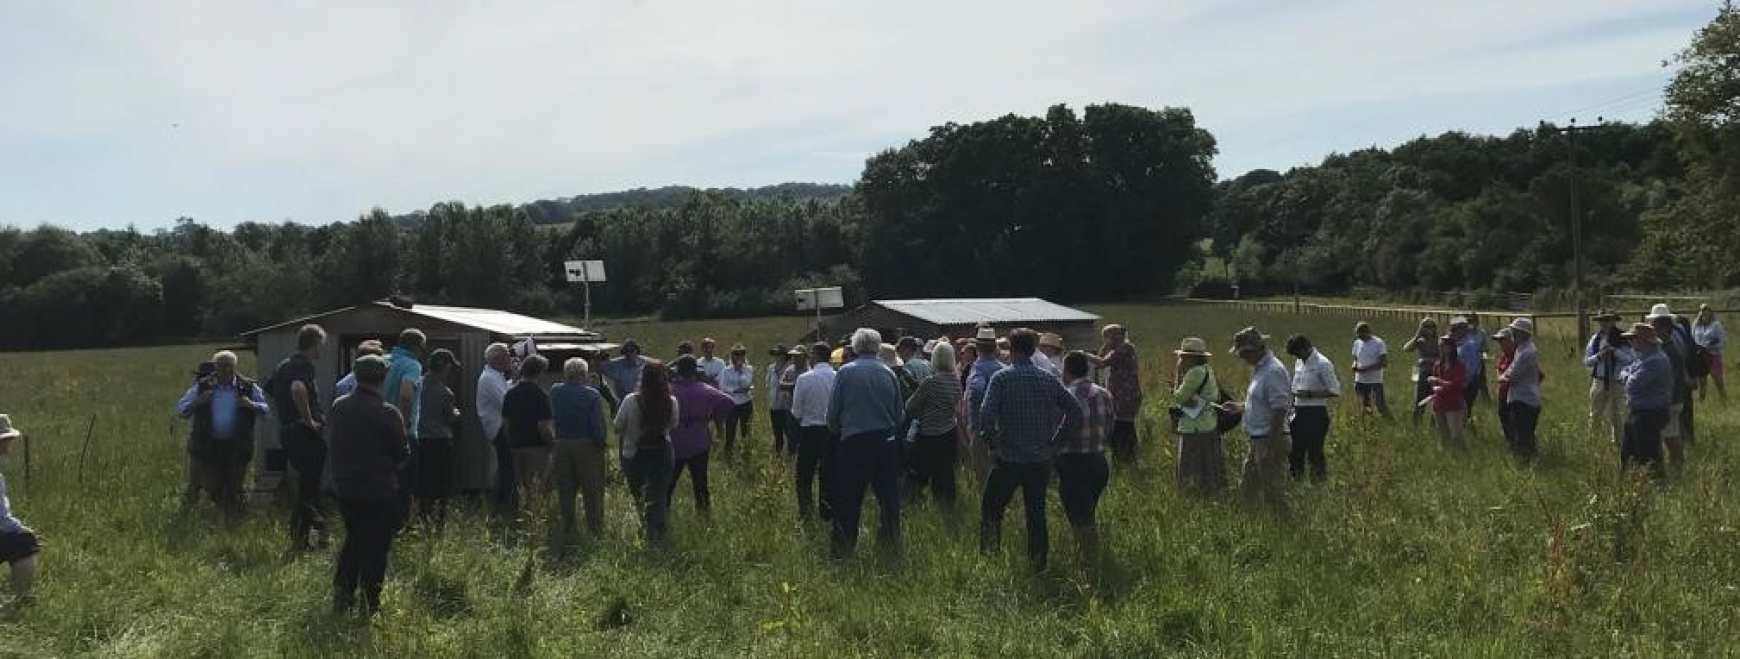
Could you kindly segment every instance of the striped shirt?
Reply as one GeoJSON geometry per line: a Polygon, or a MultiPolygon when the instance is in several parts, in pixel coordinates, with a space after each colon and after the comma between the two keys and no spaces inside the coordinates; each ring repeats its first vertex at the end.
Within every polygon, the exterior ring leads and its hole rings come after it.
{"type": "Polygon", "coordinates": [[[927,436],[939,436],[954,431],[958,424],[956,409],[963,392],[960,380],[951,373],[935,373],[921,382],[916,391],[906,402],[906,416],[919,421],[919,434],[927,436]]]}
{"type": "Polygon", "coordinates": [[[1073,439],[1065,439],[1058,448],[1058,452],[1064,454],[1092,454],[1103,453],[1108,435],[1115,421],[1114,403],[1109,392],[1096,384],[1089,378],[1084,377],[1071,384],[1067,389],[1082,406],[1083,414],[1080,430],[1073,439]]]}

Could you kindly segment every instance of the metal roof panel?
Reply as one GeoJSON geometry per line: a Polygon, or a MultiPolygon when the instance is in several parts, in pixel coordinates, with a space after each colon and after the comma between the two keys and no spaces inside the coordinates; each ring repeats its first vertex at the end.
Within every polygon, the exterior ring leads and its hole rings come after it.
{"type": "Polygon", "coordinates": [[[1054,321],[1098,321],[1100,316],[1037,298],[979,298],[966,299],[873,300],[873,304],[938,325],[960,325],[964,324],[1054,321]]]}

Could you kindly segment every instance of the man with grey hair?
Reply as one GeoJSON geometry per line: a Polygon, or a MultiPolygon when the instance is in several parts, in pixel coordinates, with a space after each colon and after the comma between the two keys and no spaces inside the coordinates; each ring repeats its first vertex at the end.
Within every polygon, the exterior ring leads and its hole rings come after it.
{"type": "Polygon", "coordinates": [[[206,480],[201,486],[228,515],[239,516],[243,511],[242,487],[245,474],[253,453],[255,424],[258,418],[269,413],[270,408],[260,388],[237,373],[237,356],[231,351],[220,351],[211,358],[215,368],[212,375],[201,379],[186,391],[177,404],[177,415],[192,420],[191,436],[188,447],[189,453],[200,466],[196,471],[206,480]]]}
{"type": "Polygon", "coordinates": [[[509,389],[509,383],[513,370],[513,363],[508,345],[502,343],[493,343],[486,348],[484,355],[486,365],[476,383],[475,406],[484,434],[484,440],[493,444],[495,463],[496,504],[504,508],[511,507],[515,501],[515,479],[511,449],[504,435],[503,404],[509,389]]]}
{"type": "Polygon", "coordinates": [[[832,474],[837,490],[832,497],[832,555],[837,561],[849,558],[856,547],[865,489],[873,486],[880,508],[878,542],[885,551],[897,551],[899,546],[900,501],[898,438],[894,435],[903,415],[903,402],[898,377],[879,357],[882,336],[874,329],[860,328],[852,334],[851,346],[854,359],[839,370],[829,397],[828,425],[841,439],[835,454],[826,458],[839,464],[832,474]]]}
{"type": "Polygon", "coordinates": [[[602,535],[606,478],[606,416],[603,396],[589,384],[589,367],[585,358],[575,357],[564,361],[563,381],[554,385],[550,391],[554,436],[551,470],[558,497],[563,532],[572,532],[575,527],[575,499],[577,494],[584,498],[587,529],[594,536],[602,535]]]}
{"type": "Polygon", "coordinates": [[[1240,489],[1247,505],[1266,504],[1278,513],[1286,512],[1288,473],[1284,461],[1291,451],[1291,439],[1288,434],[1288,417],[1293,398],[1291,380],[1286,369],[1265,343],[1269,337],[1248,326],[1234,335],[1232,352],[1252,367],[1253,373],[1244,402],[1227,402],[1223,408],[1232,413],[1242,413],[1242,427],[1249,441],[1249,450],[1243,467],[1240,489]]]}

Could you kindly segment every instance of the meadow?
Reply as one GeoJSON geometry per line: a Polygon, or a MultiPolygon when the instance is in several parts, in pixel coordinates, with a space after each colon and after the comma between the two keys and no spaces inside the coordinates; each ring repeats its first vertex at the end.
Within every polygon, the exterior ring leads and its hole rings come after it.
{"type": "MultiPolygon", "coordinates": [[[[1077,557],[1053,494],[1051,571],[1036,575],[1025,568],[1020,511],[1009,511],[1001,554],[981,555],[973,521],[952,530],[933,505],[906,510],[902,556],[876,559],[867,532],[856,561],[828,562],[824,527],[797,522],[789,463],[768,454],[765,412],[758,413],[755,448],[728,465],[716,461],[712,517],[698,517],[684,484],[673,504],[674,551],[651,556],[639,548],[638,521],[614,473],[605,538],[573,541],[548,531],[551,507],[509,523],[461,513],[441,533],[417,532],[396,544],[383,611],[374,621],[329,613],[333,550],[289,558],[282,510],[256,510],[240,523],[224,523],[209,504],[182,506],[183,426],[172,419],[172,405],[213,345],[0,355],[0,409],[32,435],[30,475],[20,448],[4,464],[14,506],[47,544],[35,604],[8,608],[0,619],[0,654],[22,656],[406,656],[429,657],[577,656],[762,657],[916,656],[1103,657],[1212,656],[1730,656],[1740,623],[1740,510],[1732,476],[1740,466],[1735,408],[1711,402],[1700,408],[1699,437],[1683,473],[1660,485],[1621,477],[1610,441],[1586,429],[1586,376],[1563,327],[1542,332],[1548,391],[1538,462],[1519,467],[1505,451],[1490,406],[1477,409],[1479,432],[1465,450],[1447,448],[1405,418],[1410,386],[1401,367],[1389,374],[1393,422],[1358,416],[1348,400],[1336,408],[1327,484],[1294,486],[1291,514],[1282,518],[1243,509],[1232,494],[1206,500],[1183,497],[1173,488],[1174,447],[1160,393],[1174,373],[1171,351],[1185,335],[1201,336],[1222,351],[1236,329],[1251,323],[1278,337],[1299,331],[1314,337],[1345,376],[1353,318],[1275,315],[1199,307],[1114,305],[1091,309],[1129,327],[1141,353],[1147,395],[1138,468],[1116,470],[1100,514],[1108,561],[1098,565],[1077,557]]],[[[636,336],[654,355],[669,355],[678,341],[711,334],[725,346],[741,340],[757,354],[806,330],[802,317],[761,320],[603,325],[612,339],[636,336]]],[[[1249,370],[1228,355],[1212,361],[1229,385],[1242,387],[1249,370]]],[[[1413,330],[1411,322],[1374,320],[1395,351],[1413,330]]],[[[1227,436],[1229,466],[1235,475],[1245,442],[1237,432],[1227,436]]],[[[964,510],[977,519],[972,477],[963,471],[964,510]]]]}

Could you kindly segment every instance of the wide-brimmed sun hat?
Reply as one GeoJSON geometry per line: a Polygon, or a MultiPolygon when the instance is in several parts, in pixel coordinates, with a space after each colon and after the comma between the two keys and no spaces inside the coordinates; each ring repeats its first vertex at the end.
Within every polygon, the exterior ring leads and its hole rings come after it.
{"type": "Polygon", "coordinates": [[[1054,333],[1047,332],[1041,334],[1038,340],[1038,346],[1053,348],[1059,350],[1063,350],[1065,346],[1061,337],[1054,333]]]}
{"type": "Polygon", "coordinates": [[[19,438],[24,434],[21,430],[13,426],[9,415],[5,414],[0,414],[0,440],[7,440],[19,438]]]}
{"type": "Polygon", "coordinates": [[[1233,335],[1233,348],[1229,351],[1233,354],[1239,354],[1246,351],[1257,350],[1263,350],[1267,348],[1266,341],[1271,337],[1263,334],[1254,327],[1246,327],[1233,335]]]}
{"type": "Polygon", "coordinates": [[[994,341],[998,338],[995,329],[990,326],[979,326],[976,335],[976,340],[981,341],[994,341]]]}
{"type": "Polygon", "coordinates": [[[1211,356],[1211,352],[1206,341],[1197,337],[1187,337],[1181,341],[1179,349],[1174,351],[1174,355],[1187,355],[1207,357],[1211,356]]]}
{"type": "Polygon", "coordinates": [[[1675,314],[1673,314],[1668,305],[1663,302],[1653,305],[1646,319],[1652,321],[1658,318],[1673,318],[1675,314]]]}
{"type": "Polygon", "coordinates": [[[1532,336],[1535,332],[1534,322],[1530,319],[1525,317],[1520,317],[1513,320],[1508,327],[1513,332],[1521,332],[1532,336]]]}
{"type": "Polygon", "coordinates": [[[1620,335],[1635,342],[1642,342],[1652,344],[1660,344],[1660,339],[1659,335],[1655,330],[1653,326],[1645,323],[1637,323],[1632,326],[1630,330],[1620,335]]]}

